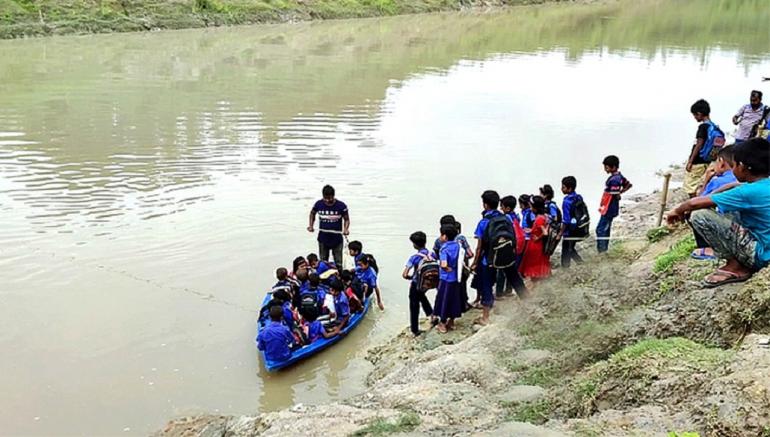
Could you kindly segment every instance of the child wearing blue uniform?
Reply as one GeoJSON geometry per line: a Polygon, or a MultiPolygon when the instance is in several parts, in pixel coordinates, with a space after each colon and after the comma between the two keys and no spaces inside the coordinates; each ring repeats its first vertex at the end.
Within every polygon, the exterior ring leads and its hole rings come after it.
{"type": "Polygon", "coordinates": [[[367,298],[372,292],[376,293],[377,303],[380,310],[384,310],[384,305],[382,301],[380,290],[377,283],[377,273],[370,267],[369,256],[366,254],[359,259],[355,273],[357,278],[360,280],[364,287],[364,294],[367,298]]]}
{"type": "Polygon", "coordinates": [[[576,223],[576,218],[572,216],[575,205],[583,200],[581,196],[575,192],[577,184],[576,178],[572,176],[567,176],[562,179],[562,192],[565,196],[563,200],[562,207],[563,220],[561,233],[562,241],[562,247],[561,264],[564,269],[570,267],[572,260],[579,264],[583,262],[576,248],[577,241],[571,238],[571,231],[576,223]]]}
{"type": "Polygon", "coordinates": [[[291,348],[295,345],[294,341],[294,337],[288,327],[282,323],[283,313],[282,306],[275,306],[270,309],[270,317],[271,321],[258,333],[257,342],[258,349],[264,352],[267,360],[274,361],[283,361],[288,360],[291,356],[291,348]]]}
{"type": "Polygon", "coordinates": [[[619,171],[619,166],[620,162],[617,156],[611,155],[604,158],[603,163],[605,172],[610,175],[606,181],[603,195],[599,211],[601,216],[596,229],[597,245],[597,252],[602,253],[607,252],[609,247],[609,240],[611,233],[611,228],[613,220],[619,215],[621,195],[629,190],[632,186],[631,182],[626,179],[619,171]]]}
{"type": "Polygon", "coordinates": [[[461,259],[461,248],[458,242],[454,241],[457,234],[457,229],[452,223],[441,227],[441,237],[442,244],[439,256],[440,261],[439,284],[434,306],[435,313],[440,322],[437,329],[442,334],[454,328],[454,319],[462,316],[463,304],[459,290],[461,259]]]}
{"type": "Polygon", "coordinates": [[[331,295],[333,296],[334,302],[334,316],[335,324],[341,329],[345,327],[350,317],[350,307],[348,299],[344,292],[344,285],[340,280],[335,278],[331,283],[330,288],[331,295]]]}
{"type": "Polygon", "coordinates": [[[770,261],[770,172],[770,142],[760,138],[755,138],[748,141],[735,145],[733,149],[735,164],[733,168],[734,175],[741,184],[731,189],[719,193],[694,198],[681,204],[667,215],[668,224],[673,224],[682,221],[689,212],[692,226],[702,236],[718,257],[727,260],[726,264],[705,278],[702,284],[707,287],[715,287],[725,284],[746,281],[757,271],[767,266],[770,261]],[[719,208],[726,214],[721,215],[714,211],[714,206],[719,208]],[[739,217],[727,215],[730,213],[740,213],[739,217]]]}
{"type": "Polygon", "coordinates": [[[560,223],[562,219],[562,215],[560,210],[557,204],[553,201],[555,195],[553,187],[549,184],[545,184],[544,186],[539,189],[541,196],[545,199],[546,213],[549,221],[553,222],[560,223]]]}
{"type": "Polygon", "coordinates": [[[482,325],[487,325],[489,322],[489,318],[495,299],[493,291],[496,280],[496,270],[488,264],[487,258],[484,252],[484,244],[483,238],[490,219],[497,216],[502,216],[501,212],[497,210],[499,204],[500,198],[498,193],[489,189],[483,193],[481,197],[484,210],[482,213],[482,218],[477,225],[474,236],[477,240],[477,244],[474,262],[471,268],[476,273],[472,285],[479,292],[482,309],[482,316],[477,322],[482,325]]]}
{"type": "MultiPolygon", "coordinates": [[[[699,196],[705,196],[713,194],[724,186],[738,183],[732,169],[734,165],[733,146],[727,146],[720,149],[717,155],[717,160],[714,166],[713,174],[699,196]]],[[[707,244],[701,235],[693,229],[696,245],[696,249],[692,252],[691,257],[700,260],[712,260],[716,259],[713,250],[707,244]]],[[[720,214],[724,211],[717,209],[720,214]]]]}
{"type": "Polygon", "coordinates": [[[433,309],[426,295],[425,291],[422,291],[417,283],[416,272],[421,262],[426,259],[430,260],[433,259],[433,255],[426,247],[427,237],[424,232],[418,231],[412,234],[409,238],[417,252],[411,256],[407,261],[402,276],[405,279],[410,281],[409,292],[410,330],[414,336],[419,336],[422,332],[419,328],[419,313],[421,305],[426,317],[433,317],[433,309]]]}
{"type": "Polygon", "coordinates": [[[526,240],[530,240],[530,231],[536,217],[534,213],[531,208],[531,195],[525,194],[519,195],[519,204],[521,211],[521,225],[524,231],[526,240]]]}

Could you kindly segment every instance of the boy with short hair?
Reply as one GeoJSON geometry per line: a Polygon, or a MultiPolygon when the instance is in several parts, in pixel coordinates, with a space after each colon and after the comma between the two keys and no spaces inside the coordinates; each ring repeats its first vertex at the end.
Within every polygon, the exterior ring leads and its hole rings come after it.
{"type": "Polygon", "coordinates": [[[711,109],[709,104],[706,100],[700,99],[691,106],[691,112],[694,118],[699,124],[696,134],[696,138],[686,165],[686,173],[683,188],[688,195],[692,198],[695,196],[711,160],[703,158],[700,152],[708,140],[710,123],[710,115],[711,109]]]}
{"type": "Polygon", "coordinates": [[[597,250],[600,254],[608,251],[612,222],[619,215],[621,195],[628,191],[632,186],[631,182],[622,175],[619,170],[620,161],[618,157],[614,155],[608,155],[603,161],[604,171],[610,175],[605,183],[605,187],[599,210],[600,214],[600,218],[596,230],[597,250]]]}
{"type": "Polygon", "coordinates": [[[369,296],[372,292],[376,292],[377,303],[380,310],[384,310],[384,305],[382,301],[380,290],[377,283],[377,273],[371,268],[368,254],[366,254],[360,258],[355,272],[356,276],[362,283],[364,287],[364,296],[369,296]]]}
{"type": "Polygon", "coordinates": [[[330,292],[333,297],[333,318],[335,322],[335,325],[342,329],[346,326],[350,316],[350,305],[346,295],[343,291],[345,287],[341,281],[335,278],[335,279],[331,281],[330,288],[330,292]]]}
{"type": "Polygon", "coordinates": [[[742,184],[725,191],[691,199],[681,204],[667,215],[667,223],[672,224],[682,221],[690,213],[691,224],[720,258],[727,259],[726,264],[705,278],[702,285],[711,288],[730,283],[746,281],[757,271],[767,266],[770,261],[770,173],[770,143],[765,139],[755,138],[734,146],[734,161],[733,174],[742,184]],[[717,207],[726,213],[740,213],[739,218],[719,214],[711,208],[717,207]]]}
{"type": "Polygon", "coordinates": [[[738,129],[735,135],[735,143],[738,144],[751,138],[753,132],[764,116],[766,107],[762,102],[763,92],[756,90],[752,90],[750,96],[750,100],[749,104],[743,105],[732,118],[733,124],[738,125],[738,129]]]}
{"type": "MultiPolygon", "coordinates": [[[[734,159],[733,146],[727,146],[718,151],[717,160],[714,166],[713,174],[708,178],[708,182],[702,191],[698,196],[706,196],[714,193],[724,186],[737,183],[737,180],[732,170],[735,164],[734,159]]],[[[713,250],[707,244],[701,235],[694,229],[693,230],[697,248],[692,252],[691,257],[700,260],[711,260],[716,259],[713,250]]]]}
{"type": "Polygon", "coordinates": [[[266,359],[272,361],[283,361],[288,360],[291,356],[291,349],[295,344],[295,339],[288,327],[281,323],[283,316],[283,309],[279,306],[272,306],[269,311],[269,315],[271,320],[259,333],[257,339],[257,345],[259,350],[264,351],[266,359]]]}
{"type": "Polygon", "coordinates": [[[426,248],[427,238],[426,234],[420,230],[411,234],[409,240],[412,242],[413,248],[418,251],[407,260],[402,276],[405,279],[410,281],[409,294],[410,330],[415,337],[419,336],[422,332],[419,328],[419,313],[421,305],[426,317],[433,319],[433,309],[426,295],[425,291],[420,290],[420,286],[417,282],[416,272],[420,264],[424,260],[430,260],[434,259],[432,253],[426,248]]]}
{"type": "Polygon", "coordinates": [[[573,217],[575,205],[579,202],[583,202],[582,196],[576,193],[577,182],[575,176],[567,176],[562,179],[562,185],[561,189],[564,196],[562,207],[562,212],[563,218],[561,234],[562,246],[561,265],[565,268],[570,267],[572,261],[578,263],[582,263],[583,261],[576,249],[577,240],[571,236],[577,223],[576,218],[573,217]]]}
{"type": "Polygon", "coordinates": [[[494,306],[495,297],[493,291],[496,280],[496,270],[488,264],[487,257],[485,256],[484,239],[485,232],[490,220],[495,217],[503,215],[498,209],[500,197],[497,192],[490,190],[486,190],[481,196],[483,208],[482,218],[477,225],[474,236],[477,240],[477,244],[474,261],[471,269],[476,272],[472,286],[479,292],[483,312],[482,317],[476,322],[482,325],[489,325],[489,319],[492,307],[494,306]]]}
{"type": "MultiPolygon", "coordinates": [[[[513,227],[516,238],[516,253],[517,257],[516,264],[516,270],[520,266],[526,243],[526,238],[518,215],[515,211],[517,201],[514,196],[509,195],[502,198],[500,203],[502,212],[507,216],[513,227]]],[[[496,296],[499,298],[512,294],[513,284],[507,278],[506,272],[501,270],[497,272],[496,291],[496,296]]],[[[520,277],[517,271],[516,274],[520,277]]]]}
{"type": "Polygon", "coordinates": [[[359,260],[363,255],[363,247],[361,241],[355,240],[348,243],[348,250],[349,254],[353,259],[354,265],[358,265],[357,264],[359,260]]]}

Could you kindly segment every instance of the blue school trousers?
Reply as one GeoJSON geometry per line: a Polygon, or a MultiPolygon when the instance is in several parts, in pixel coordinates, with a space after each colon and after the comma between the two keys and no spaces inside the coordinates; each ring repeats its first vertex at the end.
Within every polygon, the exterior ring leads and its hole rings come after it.
{"type": "Polygon", "coordinates": [[[596,229],[597,243],[597,249],[599,253],[603,253],[608,251],[609,245],[609,238],[611,234],[611,227],[614,217],[610,217],[605,215],[600,217],[600,219],[596,229]]]}

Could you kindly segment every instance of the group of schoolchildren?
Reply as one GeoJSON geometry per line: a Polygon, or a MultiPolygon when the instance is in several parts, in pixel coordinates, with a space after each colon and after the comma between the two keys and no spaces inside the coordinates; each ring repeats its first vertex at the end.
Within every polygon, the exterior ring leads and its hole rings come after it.
{"type": "MultiPolygon", "coordinates": [[[[521,298],[525,298],[536,282],[551,275],[550,258],[560,241],[562,247],[561,266],[568,269],[572,261],[583,262],[575,247],[578,242],[588,237],[590,222],[588,210],[582,196],[576,193],[577,181],[572,175],[562,179],[561,190],[564,196],[561,208],[554,202],[554,190],[549,184],[539,188],[539,195],[506,196],[501,198],[496,191],[488,190],[481,195],[483,211],[474,232],[477,247],[473,248],[461,233],[461,226],[451,214],[441,217],[439,224],[440,236],[431,250],[427,249],[427,237],[423,231],[414,232],[409,238],[416,252],[407,261],[402,276],[410,282],[409,294],[410,330],[414,336],[420,336],[419,315],[421,309],[441,334],[452,330],[456,319],[469,310],[475,308],[482,310],[482,315],[475,322],[481,325],[487,325],[495,299],[503,299],[515,292],[521,298]],[[438,290],[432,306],[426,294],[431,289],[438,290]],[[471,301],[468,294],[468,285],[476,291],[475,299],[471,301]],[[528,288],[524,279],[531,281],[528,288]]],[[[612,222],[619,213],[620,196],[633,186],[619,171],[620,161],[616,156],[608,156],[603,161],[604,169],[609,174],[602,199],[600,211],[601,218],[597,227],[597,250],[602,253],[607,251],[612,222]]]]}
{"type": "Polygon", "coordinates": [[[352,315],[363,311],[367,299],[374,293],[380,308],[384,308],[377,280],[378,267],[375,258],[370,254],[363,253],[362,243],[353,240],[348,246],[350,256],[355,260],[355,268],[347,271],[333,262],[319,259],[317,255],[312,253],[305,257],[300,256],[294,259],[291,272],[282,267],[276,270],[277,283],[270,290],[270,299],[259,312],[260,327],[257,341],[258,349],[264,352],[267,360],[279,362],[291,358],[292,351],[320,340],[342,335],[352,315]]]}
{"type": "Polygon", "coordinates": [[[695,236],[696,248],[690,257],[700,260],[726,260],[725,264],[703,279],[704,287],[715,287],[730,283],[746,281],[757,271],[767,266],[770,261],[770,164],[768,137],[769,132],[770,108],[762,103],[762,92],[751,91],[749,104],[743,105],[731,119],[737,127],[734,144],[727,146],[724,132],[711,119],[711,108],[708,102],[702,99],[695,102],[691,107],[691,114],[699,124],[686,167],[684,189],[691,198],[668,213],[667,220],[670,224],[685,221],[689,223],[695,236]]]}

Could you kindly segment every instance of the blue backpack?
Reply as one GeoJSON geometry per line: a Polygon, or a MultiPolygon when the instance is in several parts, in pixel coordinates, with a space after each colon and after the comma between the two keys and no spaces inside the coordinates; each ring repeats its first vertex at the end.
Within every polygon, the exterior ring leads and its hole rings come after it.
{"type": "Polygon", "coordinates": [[[708,135],[699,153],[700,158],[707,161],[714,161],[719,151],[725,144],[725,135],[721,129],[713,121],[709,120],[705,122],[708,126],[708,135]]]}

